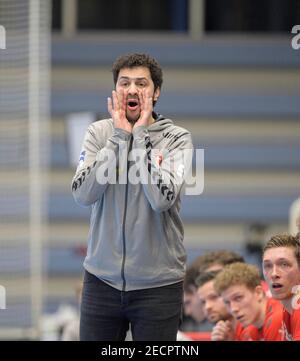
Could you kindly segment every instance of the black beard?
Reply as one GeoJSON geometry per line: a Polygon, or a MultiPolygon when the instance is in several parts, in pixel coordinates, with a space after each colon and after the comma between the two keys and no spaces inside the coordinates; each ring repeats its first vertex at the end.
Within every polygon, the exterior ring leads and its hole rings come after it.
{"type": "Polygon", "coordinates": [[[136,123],[140,116],[140,114],[137,114],[139,115],[135,118],[131,118],[127,115],[129,114],[126,114],[126,117],[130,124],[131,123],[133,125],[136,123]]]}

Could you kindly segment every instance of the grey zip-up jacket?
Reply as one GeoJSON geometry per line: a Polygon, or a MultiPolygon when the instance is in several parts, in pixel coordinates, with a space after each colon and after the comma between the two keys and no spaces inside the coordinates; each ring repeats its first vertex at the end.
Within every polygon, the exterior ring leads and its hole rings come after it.
{"type": "Polygon", "coordinates": [[[148,127],[139,126],[131,134],[121,129],[114,128],[112,119],[106,119],[92,123],[86,133],[78,167],[72,183],[72,193],[77,203],[86,206],[92,206],[87,254],[84,263],[85,269],[116,289],[126,291],[157,287],[172,284],[183,280],[185,270],[186,254],[183,244],[183,225],[179,216],[180,204],[180,193],[183,182],[182,173],[176,169],[172,172],[164,170],[165,159],[164,152],[167,158],[184,150],[193,148],[190,133],[185,129],[175,126],[171,120],[153,113],[156,121],[148,127]],[[134,165],[133,161],[126,162],[128,170],[119,164],[120,159],[133,149],[143,150],[146,155],[142,161],[142,173],[150,175],[151,165],[156,171],[156,181],[133,184],[129,181],[122,184],[118,180],[125,173],[126,180],[134,165]],[[117,171],[117,182],[112,184],[113,177],[102,171],[105,167],[117,171]],[[150,158],[153,150],[159,151],[158,156],[150,158]],[[165,175],[169,176],[169,182],[164,181],[165,175]],[[152,159],[156,159],[155,166],[152,159]]]}

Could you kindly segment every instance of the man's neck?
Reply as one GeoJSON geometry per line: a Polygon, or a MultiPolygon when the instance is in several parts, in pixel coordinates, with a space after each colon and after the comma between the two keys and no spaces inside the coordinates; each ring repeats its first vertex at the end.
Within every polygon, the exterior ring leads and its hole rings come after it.
{"type": "Polygon", "coordinates": [[[258,328],[259,329],[263,327],[265,319],[266,313],[267,304],[267,300],[268,299],[264,298],[261,303],[260,311],[257,319],[254,323],[254,326],[258,328]]]}
{"type": "Polygon", "coordinates": [[[283,300],[280,301],[284,307],[284,309],[288,311],[289,314],[292,314],[293,310],[292,303],[292,298],[290,297],[288,298],[287,298],[283,300]]]}
{"type": "MultiPolygon", "coordinates": [[[[154,123],[155,123],[156,120],[155,120],[153,116],[152,115],[149,119],[148,124],[147,122],[147,127],[148,127],[154,123]]],[[[133,127],[137,121],[137,120],[135,121],[128,121],[130,122],[133,127]]]]}
{"type": "Polygon", "coordinates": [[[151,117],[148,124],[149,125],[153,124],[155,121],[155,120],[152,115],[151,117]]]}

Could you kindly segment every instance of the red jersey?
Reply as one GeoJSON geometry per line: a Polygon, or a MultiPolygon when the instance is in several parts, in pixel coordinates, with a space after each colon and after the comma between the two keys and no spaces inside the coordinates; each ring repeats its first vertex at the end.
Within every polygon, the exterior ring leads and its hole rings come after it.
{"type": "Polygon", "coordinates": [[[268,298],[267,300],[266,313],[265,320],[262,328],[258,330],[259,334],[259,339],[266,341],[282,341],[282,335],[281,331],[282,327],[283,313],[284,310],[282,305],[279,301],[272,298],[268,298]]]}
{"type": "Polygon", "coordinates": [[[294,309],[292,313],[291,314],[286,310],[284,308],[283,314],[283,318],[281,331],[283,340],[288,341],[300,341],[300,306],[298,309],[294,309]]]}
{"type": "Polygon", "coordinates": [[[282,304],[278,301],[271,298],[267,298],[266,312],[263,326],[259,329],[252,324],[245,328],[239,323],[237,324],[235,332],[236,334],[235,340],[244,341],[282,341],[282,332],[283,308],[282,304]]]}
{"type": "Polygon", "coordinates": [[[271,291],[270,293],[270,289],[266,281],[262,280],[261,281],[261,285],[267,297],[271,298],[272,296],[271,291]]]}
{"type": "Polygon", "coordinates": [[[258,339],[258,331],[256,327],[252,325],[246,326],[248,327],[243,327],[241,323],[239,322],[237,322],[235,329],[234,341],[257,341],[258,339]]]}

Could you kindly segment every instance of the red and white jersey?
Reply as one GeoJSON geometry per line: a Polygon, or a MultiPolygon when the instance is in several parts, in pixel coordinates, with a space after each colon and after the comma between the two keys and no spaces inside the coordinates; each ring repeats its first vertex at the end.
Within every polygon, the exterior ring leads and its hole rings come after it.
{"type": "Polygon", "coordinates": [[[269,341],[282,341],[282,336],[281,332],[283,316],[283,312],[284,310],[282,305],[279,301],[272,298],[268,298],[267,300],[266,313],[265,320],[262,328],[258,330],[260,340],[269,341]]]}
{"type": "Polygon", "coordinates": [[[235,334],[235,340],[240,341],[283,341],[282,332],[283,312],[283,308],[282,304],[278,301],[271,298],[267,298],[266,312],[263,326],[259,329],[253,325],[249,325],[249,326],[245,328],[239,323],[237,323],[235,334]]]}
{"type": "Polygon", "coordinates": [[[243,327],[241,323],[239,322],[237,322],[235,330],[234,341],[257,341],[258,339],[258,331],[256,327],[252,325],[246,326],[248,327],[243,327]]]}
{"type": "Polygon", "coordinates": [[[286,310],[284,308],[283,314],[282,327],[281,329],[282,339],[286,341],[300,341],[300,308],[296,309],[295,308],[291,314],[286,310]]]}
{"type": "Polygon", "coordinates": [[[263,290],[268,298],[272,298],[272,296],[269,286],[266,281],[262,280],[261,281],[261,285],[263,289],[263,290]]]}

